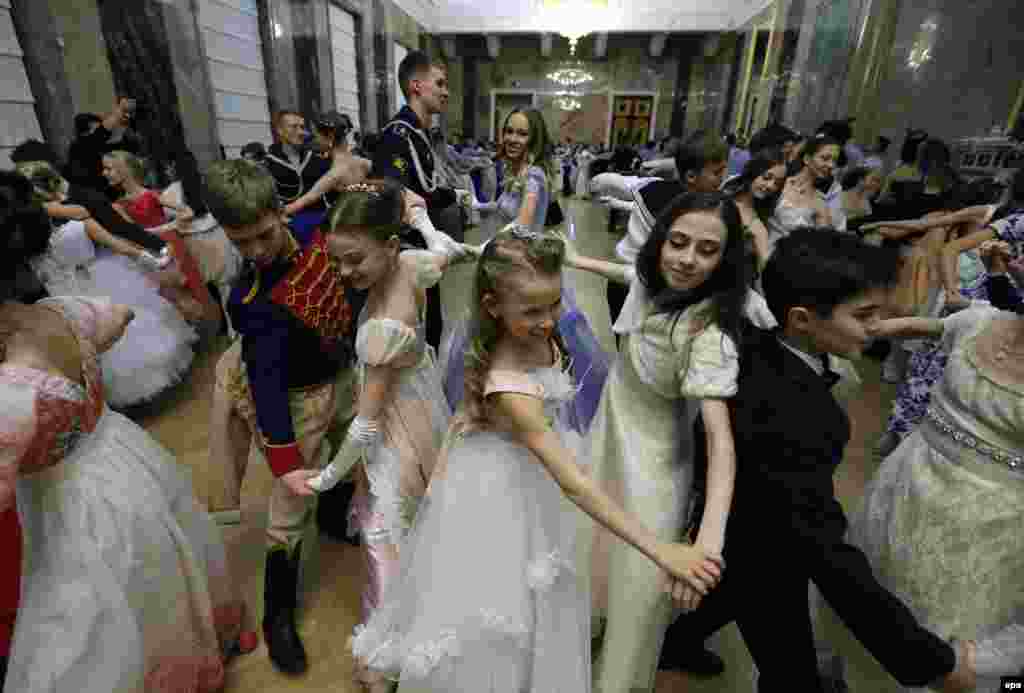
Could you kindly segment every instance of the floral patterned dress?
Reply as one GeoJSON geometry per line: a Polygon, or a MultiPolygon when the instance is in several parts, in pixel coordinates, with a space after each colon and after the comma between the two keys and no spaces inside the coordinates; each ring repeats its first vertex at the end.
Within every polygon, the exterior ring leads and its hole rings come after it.
{"type": "MultiPolygon", "coordinates": [[[[902,439],[907,436],[924,416],[930,402],[932,388],[941,379],[948,360],[948,352],[943,350],[943,340],[922,340],[912,345],[905,378],[898,388],[892,411],[886,430],[902,439]]],[[[973,301],[988,301],[986,283],[988,273],[976,250],[960,254],[959,270],[962,295],[973,301]]],[[[1024,214],[1015,214],[990,224],[999,239],[1019,248],[1024,247],[1024,214]]]]}
{"type": "Polygon", "coordinates": [[[45,300],[39,304],[63,314],[74,332],[82,353],[82,385],[50,372],[0,362],[0,397],[5,411],[0,420],[0,465],[16,468],[15,494],[24,537],[21,600],[5,691],[69,693],[88,691],[127,693],[189,690],[199,693],[221,690],[225,678],[221,650],[240,633],[243,610],[229,578],[223,544],[216,526],[195,503],[189,478],[170,453],[133,422],[106,407],[95,345],[113,320],[109,302],[68,297],[45,300]]]}

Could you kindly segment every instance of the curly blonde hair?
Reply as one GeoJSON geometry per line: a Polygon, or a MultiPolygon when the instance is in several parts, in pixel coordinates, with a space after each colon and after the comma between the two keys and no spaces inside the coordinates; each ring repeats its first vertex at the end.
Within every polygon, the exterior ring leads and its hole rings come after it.
{"type": "Polygon", "coordinates": [[[482,305],[485,296],[513,290],[508,280],[513,276],[524,273],[552,276],[561,272],[565,256],[565,247],[563,241],[552,235],[530,231],[517,224],[512,224],[500,230],[492,240],[487,243],[475,268],[471,324],[473,328],[471,339],[466,349],[464,365],[464,402],[466,414],[472,422],[480,422],[487,418],[484,396],[485,381],[491,366],[494,349],[502,334],[501,324],[482,305]]]}

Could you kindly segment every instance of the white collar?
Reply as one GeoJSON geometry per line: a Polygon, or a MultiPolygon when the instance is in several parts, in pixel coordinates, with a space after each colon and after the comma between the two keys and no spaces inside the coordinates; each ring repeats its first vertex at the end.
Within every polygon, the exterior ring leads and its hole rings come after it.
{"type": "Polygon", "coordinates": [[[823,358],[827,361],[829,355],[823,354],[819,356],[815,356],[793,346],[780,337],[778,339],[779,343],[805,362],[818,376],[823,376],[825,368],[823,362],[823,358]]]}

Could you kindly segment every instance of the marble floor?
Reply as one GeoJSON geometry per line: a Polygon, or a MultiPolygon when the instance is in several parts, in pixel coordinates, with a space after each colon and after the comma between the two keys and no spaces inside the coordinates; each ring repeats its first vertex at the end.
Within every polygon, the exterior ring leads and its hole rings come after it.
{"type": "MultiPolygon", "coordinates": [[[[306,564],[299,628],[309,655],[310,669],[302,678],[290,678],[273,670],[262,642],[257,650],[232,662],[226,691],[252,693],[295,691],[344,693],[358,690],[352,683],[352,662],[345,647],[360,612],[359,595],[364,579],[362,556],[356,547],[320,536],[310,554],[313,559],[306,564]]],[[[142,425],[177,455],[179,461],[191,470],[198,497],[204,497],[203,485],[208,463],[208,420],[215,363],[228,342],[221,340],[212,344],[200,355],[186,383],[151,411],[134,413],[142,425]]],[[[880,382],[878,363],[866,359],[859,368],[864,381],[859,397],[849,405],[854,437],[836,477],[837,493],[848,511],[854,506],[878,463],[870,452],[881,431],[895,388],[880,382]]],[[[243,485],[242,524],[224,529],[235,578],[250,608],[250,627],[257,628],[262,607],[265,504],[271,478],[268,468],[253,465],[243,485]]],[[[680,692],[704,693],[751,690],[751,661],[734,626],[727,627],[709,643],[727,662],[726,674],[706,681],[669,673],[658,674],[657,693],[680,692]]],[[[617,237],[607,230],[607,212],[592,203],[573,200],[567,206],[576,219],[580,252],[597,257],[612,257],[617,237]]],[[[603,280],[593,275],[573,274],[580,303],[607,351],[614,350],[603,280]]],[[[472,268],[464,266],[453,269],[442,282],[442,296],[448,316],[460,316],[466,307],[472,268]]],[[[478,234],[470,230],[466,242],[476,242],[478,234]]]]}

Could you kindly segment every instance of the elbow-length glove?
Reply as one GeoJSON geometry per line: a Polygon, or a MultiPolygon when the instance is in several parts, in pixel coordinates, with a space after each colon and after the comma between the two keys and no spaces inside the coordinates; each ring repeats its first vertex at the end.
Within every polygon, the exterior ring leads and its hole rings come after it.
{"type": "Polygon", "coordinates": [[[351,422],[341,447],[334,459],[317,476],[310,479],[307,483],[314,491],[321,492],[329,490],[335,486],[348,475],[349,471],[364,457],[365,452],[377,442],[380,432],[377,420],[368,419],[358,416],[351,422]]]}

